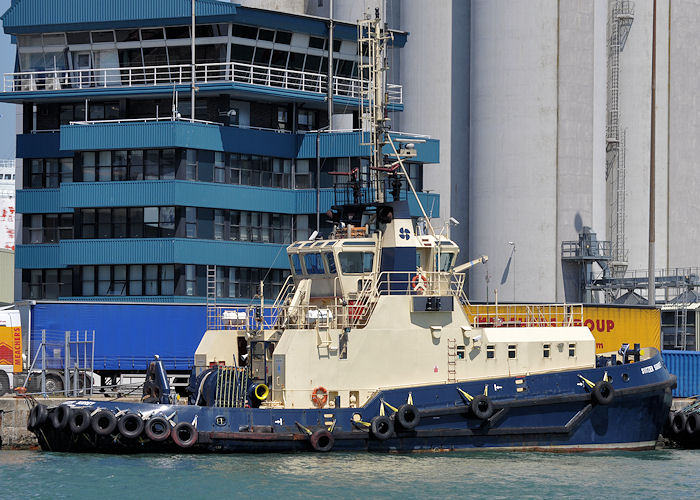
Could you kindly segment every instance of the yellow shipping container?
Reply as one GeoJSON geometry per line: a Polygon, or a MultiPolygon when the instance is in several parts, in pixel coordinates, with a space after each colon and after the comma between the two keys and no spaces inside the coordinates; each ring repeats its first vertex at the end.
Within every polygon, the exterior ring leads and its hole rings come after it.
{"type": "Polygon", "coordinates": [[[596,340],[596,352],[600,353],[618,350],[623,343],[638,344],[642,347],[654,347],[660,350],[660,334],[661,330],[660,309],[645,307],[600,306],[583,306],[584,323],[592,332],[596,340]]]}
{"type": "MultiPolygon", "coordinates": [[[[660,350],[660,310],[655,308],[634,306],[597,305],[583,307],[583,325],[588,327],[593,334],[596,341],[596,353],[617,351],[623,343],[638,344],[642,347],[654,347],[660,350]]],[[[524,306],[504,305],[498,307],[498,319],[505,325],[511,325],[518,324],[519,320],[527,315],[524,306]]],[[[470,323],[493,323],[496,316],[496,308],[492,305],[478,305],[478,317],[466,310],[470,323]]],[[[553,316],[550,324],[555,324],[557,319],[553,316]]]]}

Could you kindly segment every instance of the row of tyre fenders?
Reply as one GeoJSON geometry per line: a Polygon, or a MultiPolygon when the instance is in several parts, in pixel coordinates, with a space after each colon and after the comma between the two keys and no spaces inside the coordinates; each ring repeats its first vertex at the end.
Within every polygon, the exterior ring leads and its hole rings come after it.
{"type": "Polygon", "coordinates": [[[171,420],[172,416],[155,415],[145,418],[140,414],[122,412],[114,413],[106,409],[96,409],[91,412],[86,408],[73,408],[65,404],[50,409],[42,404],[37,404],[30,410],[27,426],[28,430],[40,434],[42,426],[48,422],[57,432],[68,428],[73,435],[81,435],[90,429],[98,436],[110,436],[117,430],[124,438],[137,440],[145,437],[154,442],[163,442],[170,438],[179,447],[188,448],[196,444],[198,437],[198,431],[193,423],[185,422],[180,422],[176,424],[171,420]]]}

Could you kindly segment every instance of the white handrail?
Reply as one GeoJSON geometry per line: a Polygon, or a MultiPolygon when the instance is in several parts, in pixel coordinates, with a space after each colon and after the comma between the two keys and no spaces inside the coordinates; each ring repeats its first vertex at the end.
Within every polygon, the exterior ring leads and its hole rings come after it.
{"type": "MultiPolygon", "coordinates": [[[[165,85],[189,85],[191,81],[191,65],[165,65],[84,69],[60,69],[4,73],[3,92],[47,91],[69,89],[110,88],[165,85]]],[[[197,64],[194,69],[196,82],[202,84],[225,81],[325,94],[327,90],[327,74],[308,72],[236,62],[197,64]]],[[[333,80],[334,95],[360,99],[362,93],[362,86],[367,84],[358,79],[336,76],[333,80]]],[[[387,84],[387,93],[390,103],[403,104],[402,85],[387,84]]]]}

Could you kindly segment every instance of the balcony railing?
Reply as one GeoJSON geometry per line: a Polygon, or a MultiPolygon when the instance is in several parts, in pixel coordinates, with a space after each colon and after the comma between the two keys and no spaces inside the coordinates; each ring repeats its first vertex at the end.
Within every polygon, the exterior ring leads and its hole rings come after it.
{"type": "MultiPolygon", "coordinates": [[[[192,65],[163,65],[156,66],[62,70],[47,70],[4,74],[3,92],[52,91],[70,89],[115,88],[142,86],[175,85],[191,85],[192,65]]],[[[327,92],[327,75],[234,62],[227,63],[208,63],[195,65],[195,80],[197,85],[226,82],[247,84],[324,94],[327,92]]],[[[363,83],[358,79],[339,77],[333,77],[333,95],[360,99],[363,94],[363,83]]],[[[403,104],[401,85],[387,84],[388,103],[403,104]]]]}

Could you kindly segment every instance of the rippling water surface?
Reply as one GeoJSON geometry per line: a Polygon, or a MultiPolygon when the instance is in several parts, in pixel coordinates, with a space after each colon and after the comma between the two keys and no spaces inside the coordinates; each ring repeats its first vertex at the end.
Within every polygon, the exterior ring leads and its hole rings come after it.
{"type": "Polygon", "coordinates": [[[697,498],[700,491],[700,451],[664,450],[649,452],[623,452],[568,454],[484,452],[408,455],[388,455],[364,453],[319,455],[313,454],[259,455],[156,455],[122,456],[50,453],[35,451],[2,451],[0,457],[0,498],[70,498],[123,499],[131,498],[178,499],[253,497],[258,498],[504,498],[640,498],[697,498]]]}

